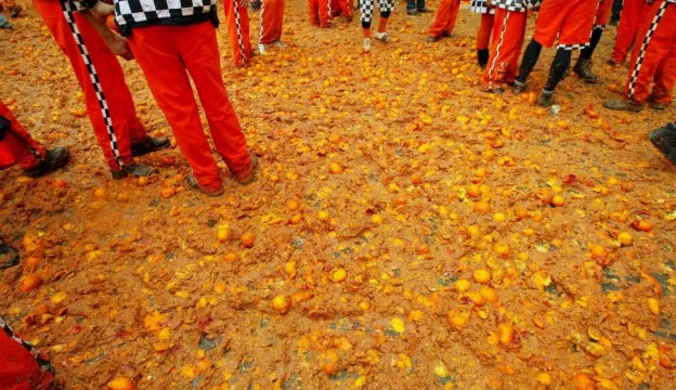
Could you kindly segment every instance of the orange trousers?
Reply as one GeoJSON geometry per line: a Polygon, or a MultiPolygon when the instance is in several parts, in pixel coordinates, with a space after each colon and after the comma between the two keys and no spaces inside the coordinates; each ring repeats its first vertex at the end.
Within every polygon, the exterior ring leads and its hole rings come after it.
{"type": "Polygon", "coordinates": [[[479,28],[477,34],[477,42],[476,46],[477,50],[489,49],[489,44],[493,29],[494,23],[494,14],[485,13],[481,15],[481,19],[479,28]]]}
{"type": "MultiPolygon", "coordinates": [[[[104,157],[111,171],[117,171],[133,161],[129,144],[143,140],[147,135],[143,126],[137,116],[132,96],[126,83],[122,69],[117,59],[97,32],[83,16],[76,12],[63,12],[61,1],[47,0],[33,0],[35,7],[59,46],[67,57],[84,93],[87,112],[99,144],[103,151],[104,157]],[[73,27],[79,31],[77,38],[73,32],[73,27]]],[[[63,6],[67,7],[68,1],[63,6]]]]}
{"type": "Polygon", "coordinates": [[[509,84],[513,83],[518,73],[518,61],[524,41],[527,23],[527,12],[517,12],[507,11],[501,8],[496,8],[495,21],[493,32],[492,45],[488,62],[482,78],[485,87],[492,89],[500,87],[503,84],[509,84]]]}
{"type": "Polygon", "coordinates": [[[45,152],[41,145],[32,138],[23,126],[19,123],[5,104],[0,99],[0,115],[11,122],[10,129],[4,132],[4,137],[0,142],[0,169],[6,169],[18,164],[23,169],[30,169],[39,164],[40,158],[44,158],[45,152]]]}
{"type": "Polygon", "coordinates": [[[229,37],[232,45],[234,64],[237,66],[246,66],[251,59],[252,53],[250,38],[249,21],[249,17],[246,4],[240,0],[224,0],[224,12],[228,27],[229,37]]]}
{"type": "Polygon", "coordinates": [[[2,317],[0,317],[0,388],[8,390],[38,390],[51,389],[54,376],[54,370],[47,357],[30,344],[23,340],[7,325],[2,317]]]}
{"type": "Polygon", "coordinates": [[[200,185],[211,190],[219,190],[222,185],[221,172],[213,156],[200,119],[197,103],[193,94],[188,74],[192,79],[207,117],[210,132],[217,150],[231,171],[241,171],[248,168],[251,162],[245,138],[223,82],[220,66],[220,59],[216,34],[212,22],[207,21],[202,23],[184,26],[167,26],[159,25],[134,29],[128,40],[139,65],[144,73],[152,93],[173,131],[177,144],[188,161],[195,177],[200,185]]]}
{"type": "Polygon", "coordinates": [[[268,45],[275,42],[281,40],[284,14],[284,0],[262,0],[260,15],[261,30],[259,43],[268,45]]]}
{"type": "Polygon", "coordinates": [[[445,34],[449,34],[453,32],[456,22],[460,6],[460,0],[442,0],[442,1],[439,7],[434,21],[430,28],[429,35],[433,37],[439,37],[445,34]]]}
{"type": "Polygon", "coordinates": [[[632,101],[639,104],[643,104],[651,97],[655,102],[667,104],[671,103],[673,90],[676,83],[676,3],[670,3],[665,0],[656,0],[649,8],[646,18],[639,28],[636,43],[632,52],[631,71],[625,90],[624,98],[628,101],[632,101]],[[650,85],[654,80],[654,84],[651,95],[650,85]]]}
{"type": "Polygon", "coordinates": [[[645,19],[650,6],[646,2],[646,0],[625,0],[621,14],[615,43],[611,53],[611,59],[617,63],[621,63],[625,61],[630,51],[636,40],[639,27],[645,19]]]}
{"type": "Polygon", "coordinates": [[[311,24],[316,26],[329,27],[331,0],[309,0],[309,16],[311,24]]]}
{"type": "Polygon", "coordinates": [[[354,11],[351,0],[331,0],[329,4],[331,9],[329,9],[331,18],[339,16],[342,16],[350,18],[353,16],[354,11]]]}

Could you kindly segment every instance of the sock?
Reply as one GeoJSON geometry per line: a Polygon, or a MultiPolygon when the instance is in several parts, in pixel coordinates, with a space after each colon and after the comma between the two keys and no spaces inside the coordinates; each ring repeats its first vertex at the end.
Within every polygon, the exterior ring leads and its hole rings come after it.
{"type": "Polygon", "coordinates": [[[480,65],[486,65],[489,59],[489,50],[487,49],[477,49],[477,53],[478,61],[480,65]]]}
{"type": "Polygon", "coordinates": [[[566,50],[562,48],[559,48],[552,63],[550,70],[549,76],[543,90],[551,92],[555,90],[557,85],[563,78],[565,73],[570,65],[572,53],[570,50],[566,50]]]}
{"type": "Polygon", "coordinates": [[[592,56],[600,40],[603,33],[603,30],[599,28],[594,28],[591,35],[590,42],[589,46],[582,50],[580,56],[581,59],[591,59],[592,56]]]}
{"type": "Polygon", "coordinates": [[[388,20],[389,19],[385,17],[381,17],[379,21],[378,32],[381,33],[386,32],[388,20]]]}
{"type": "Polygon", "coordinates": [[[528,77],[534,68],[539,58],[540,53],[542,48],[542,45],[534,40],[531,41],[524,52],[518,76],[517,76],[516,80],[522,83],[526,83],[528,77]]]}
{"type": "Polygon", "coordinates": [[[371,37],[371,33],[370,28],[363,28],[364,39],[365,38],[369,38],[371,37]]]}

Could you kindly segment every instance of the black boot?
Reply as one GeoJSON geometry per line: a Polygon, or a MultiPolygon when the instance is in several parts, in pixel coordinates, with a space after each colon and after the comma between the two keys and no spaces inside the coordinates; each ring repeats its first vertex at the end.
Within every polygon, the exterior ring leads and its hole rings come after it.
{"type": "Polygon", "coordinates": [[[587,83],[593,84],[597,82],[597,76],[591,72],[591,61],[592,60],[580,57],[577,62],[573,70],[576,75],[581,78],[587,83]]]}
{"type": "Polygon", "coordinates": [[[132,155],[133,157],[137,157],[163,149],[169,146],[170,142],[168,138],[156,138],[149,136],[143,140],[139,142],[135,143],[130,146],[132,155]]]}
{"type": "Polygon", "coordinates": [[[485,69],[487,65],[489,58],[489,50],[487,49],[478,49],[477,52],[478,62],[481,69],[485,69]]]}
{"type": "Polygon", "coordinates": [[[674,165],[676,165],[676,123],[670,123],[663,127],[650,132],[649,137],[653,145],[674,165]]]}
{"type": "Polygon", "coordinates": [[[125,178],[129,176],[142,177],[146,177],[156,173],[156,170],[144,165],[133,162],[135,163],[133,163],[124,167],[119,171],[111,171],[111,175],[114,180],[120,180],[125,178]]]}
{"type": "Polygon", "coordinates": [[[54,171],[66,165],[69,157],[69,151],[64,147],[58,147],[46,151],[44,159],[35,167],[25,170],[24,171],[27,176],[34,178],[38,178],[54,171]]]}

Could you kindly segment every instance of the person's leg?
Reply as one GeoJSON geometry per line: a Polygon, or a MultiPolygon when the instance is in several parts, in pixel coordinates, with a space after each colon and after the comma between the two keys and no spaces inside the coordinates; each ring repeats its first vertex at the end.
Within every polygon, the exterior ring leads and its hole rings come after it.
{"type": "Polygon", "coordinates": [[[636,38],[637,31],[641,22],[641,17],[644,16],[642,10],[646,0],[624,0],[624,4],[622,10],[619,23],[616,34],[616,40],[611,53],[611,61],[616,64],[624,63],[636,38]]]}
{"type": "Polygon", "coordinates": [[[442,1],[437,10],[435,19],[430,27],[429,34],[431,39],[428,41],[435,41],[441,38],[443,33],[445,32],[446,27],[449,23],[449,21],[452,5],[454,2],[454,0],[442,0],[442,1]]]}
{"type": "Polygon", "coordinates": [[[461,0],[452,0],[448,20],[443,32],[445,36],[453,36],[456,22],[459,11],[461,0]]]}
{"type": "Polygon", "coordinates": [[[477,34],[477,40],[476,44],[477,56],[479,65],[482,69],[485,68],[488,61],[489,53],[489,44],[494,28],[494,14],[484,13],[481,16],[480,25],[477,34]]]}
{"type": "MultiPolygon", "coordinates": [[[[275,40],[276,36],[276,32],[277,8],[276,4],[278,0],[262,0],[260,15],[260,20],[261,28],[259,44],[266,45],[272,44],[275,40]]],[[[261,48],[259,45],[259,51],[261,48]]]]}
{"type": "Polygon", "coordinates": [[[522,57],[519,73],[515,80],[514,88],[514,92],[519,93],[524,89],[528,78],[538,61],[542,49],[542,45],[533,38],[526,48],[522,57]]]}
{"type": "Polygon", "coordinates": [[[283,30],[283,25],[285,6],[285,0],[276,0],[275,6],[276,6],[275,18],[274,33],[273,42],[277,42],[281,41],[283,30]]]}
{"type": "Polygon", "coordinates": [[[249,34],[249,21],[247,8],[240,6],[241,0],[224,0],[224,12],[228,28],[228,32],[232,48],[234,64],[237,66],[246,66],[251,58],[251,48],[249,34]]]}
{"type": "Polygon", "coordinates": [[[346,18],[351,20],[354,10],[352,6],[352,2],[349,0],[339,0],[339,3],[342,16],[346,18]]]}
{"type": "Polygon", "coordinates": [[[374,11],[375,7],[375,0],[360,0],[360,19],[363,33],[364,37],[364,50],[369,51],[370,49],[370,43],[371,33],[370,29],[374,11]]]}
{"type": "Polygon", "coordinates": [[[417,13],[416,6],[416,0],[407,0],[407,12],[411,14],[415,14],[417,13]]]}
{"type": "MultiPolygon", "coordinates": [[[[183,59],[176,44],[177,37],[185,38],[181,36],[190,26],[153,26],[135,29],[128,39],[129,44],[135,55],[137,62],[144,74],[154,97],[172,129],[178,145],[191,167],[194,175],[200,185],[210,191],[219,192],[222,188],[220,171],[214,159],[199,116],[197,104],[194,97],[183,59]]],[[[210,22],[203,22],[213,29],[210,22]]]]}
{"type": "Polygon", "coordinates": [[[309,0],[308,2],[309,14],[309,19],[310,23],[314,26],[319,26],[320,24],[319,9],[319,1],[322,1],[320,0],[309,0]]]}
{"type": "Polygon", "coordinates": [[[319,25],[324,28],[329,27],[329,1],[327,0],[315,0],[317,1],[318,13],[319,25]]]}
{"type": "Polygon", "coordinates": [[[4,145],[5,150],[2,154],[9,158],[2,158],[1,166],[4,168],[17,164],[24,169],[29,169],[35,167],[42,160],[46,157],[46,151],[38,142],[33,139],[27,131],[15,117],[9,108],[0,99],[0,116],[11,122],[10,127],[5,134],[6,140],[2,142],[8,142],[4,145]],[[5,161],[13,160],[8,166],[5,161]]]}
{"type": "Polygon", "coordinates": [[[639,30],[638,38],[632,54],[631,73],[625,88],[624,101],[642,105],[646,103],[650,94],[650,85],[659,66],[661,61],[669,54],[673,40],[673,32],[676,27],[676,7],[671,6],[666,2],[655,2],[651,8],[646,19],[639,30]]]}
{"type": "Polygon", "coordinates": [[[573,69],[573,70],[579,77],[584,79],[588,83],[597,83],[597,76],[592,73],[591,68],[591,59],[604,31],[604,29],[599,26],[595,26],[592,32],[589,45],[580,51],[581,52],[577,62],[573,69]]]}
{"type": "Polygon", "coordinates": [[[117,57],[113,54],[100,36],[82,15],[64,10],[60,1],[34,0],[35,7],[64,53],[68,58],[85,96],[88,115],[98,141],[111,171],[115,172],[133,163],[131,144],[142,141],[147,136],[137,116],[133,100],[117,57]],[[76,28],[79,34],[74,33],[76,28]]]}
{"type": "Polygon", "coordinates": [[[387,25],[392,11],[394,11],[395,4],[394,0],[379,0],[380,17],[379,21],[378,30],[374,38],[384,41],[388,41],[387,30],[387,25]]]}
{"type": "Polygon", "coordinates": [[[503,9],[497,9],[495,16],[495,27],[496,35],[494,35],[490,58],[486,69],[483,76],[484,90],[490,92],[497,91],[501,91],[501,84],[513,84],[518,68],[518,61],[520,52],[523,45],[527,20],[527,12],[510,12],[503,9]]]}
{"type": "MultiPolygon", "coordinates": [[[[654,78],[655,81],[652,92],[651,106],[656,109],[665,109],[673,101],[673,91],[676,84],[676,26],[676,12],[672,17],[671,25],[666,28],[673,29],[670,50],[661,60],[654,78]]],[[[669,15],[665,15],[667,18],[669,15]]]]}
{"type": "Polygon", "coordinates": [[[205,23],[192,26],[176,41],[185,65],[193,80],[209,123],[209,128],[217,150],[231,171],[238,172],[248,169],[251,163],[245,137],[240,126],[237,116],[227,94],[220,69],[220,60],[216,35],[212,27],[205,23]]]}
{"type": "Polygon", "coordinates": [[[558,48],[550,69],[550,72],[547,80],[543,88],[543,92],[548,93],[553,93],[555,90],[558,84],[563,78],[566,71],[570,66],[572,51],[565,48],[558,48]]]}

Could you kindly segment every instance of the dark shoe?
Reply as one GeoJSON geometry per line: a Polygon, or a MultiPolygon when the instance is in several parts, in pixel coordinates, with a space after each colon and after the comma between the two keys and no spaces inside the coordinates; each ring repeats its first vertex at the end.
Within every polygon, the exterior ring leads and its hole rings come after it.
{"type": "Polygon", "coordinates": [[[633,102],[626,102],[620,99],[616,99],[614,100],[607,101],[603,104],[606,108],[618,111],[627,111],[637,113],[643,110],[643,106],[633,102]]]}
{"type": "Polygon", "coordinates": [[[453,32],[442,32],[441,36],[447,38],[451,38],[455,37],[455,33],[453,32]]]}
{"type": "Polygon", "coordinates": [[[653,96],[651,95],[648,100],[649,104],[652,109],[660,111],[664,111],[668,106],[668,104],[663,103],[655,101],[653,96]]]}
{"type": "Polygon", "coordinates": [[[232,176],[234,180],[240,184],[245,185],[250,183],[254,181],[256,172],[259,166],[259,162],[257,156],[251,152],[250,157],[251,161],[251,165],[246,169],[240,172],[232,172],[232,176]]]}
{"type": "Polygon", "coordinates": [[[5,243],[3,239],[0,239],[0,270],[8,269],[19,264],[20,257],[18,251],[13,247],[5,243]]]}
{"type": "Polygon", "coordinates": [[[65,166],[68,161],[69,153],[65,147],[58,147],[50,150],[46,150],[45,157],[37,166],[30,169],[24,170],[26,175],[33,178],[37,178],[45,175],[65,166]]]}
{"type": "Polygon", "coordinates": [[[587,83],[593,84],[597,82],[597,76],[591,72],[591,62],[589,59],[579,58],[578,61],[572,71],[579,77],[583,79],[587,83]]]}
{"type": "Polygon", "coordinates": [[[418,9],[417,12],[420,13],[433,13],[434,11],[429,9],[425,7],[426,8],[418,9]]]}
{"type": "Polygon", "coordinates": [[[426,38],[426,42],[431,43],[433,43],[439,41],[441,38],[438,36],[429,36],[426,38]]]}
{"type": "Polygon", "coordinates": [[[13,18],[15,18],[19,16],[22,11],[22,6],[18,5],[16,5],[10,12],[10,16],[13,18]]]}
{"type": "Polygon", "coordinates": [[[259,11],[261,9],[262,1],[258,0],[253,0],[250,2],[250,6],[251,10],[255,11],[259,11]]]}
{"type": "Polygon", "coordinates": [[[608,64],[612,66],[616,66],[620,65],[625,61],[619,62],[618,62],[613,59],[609,59],[607,62],[608,64]]]}
{"type": "Polygon", "coordinates": [[[497,87],[486,86],[479,89],[483,92],[498,94],[503,94],[505,93],[505,89],[502,87],[501,86],[497,87]]]}
{"type": "Polygon", "coordinates": [[[146,177],[156,173],[156,170],[144,165],[140,164],[134,162],[124,167],[119,171],[111,171],[111,175],[114,180],[120,180],[125,178],[129,176],[140,177],[146,177]]]}
{"type": "Polygon", "coordinates": [[[170,146],[170,142],[168,138],[157,138],[149,136],[143,140],[139,142],[130,145],[132,156],[135,157],[142,156],[168,147],[170,146]]]}
{"type": "Polygon", "coordinates": [[[527,85],[525,82],[521,82],[517,80],[516,79],[512,85],[511,85],[513,93],[518,95],[519,94],[524,91],[527,87],[527,85]]]}
{"type": "Polygon", "coordinates": [[[0,15],[0,29],[10,29],[14,28],[12,26],[7,19],[1,12],[0,15]]]}
{"type": "Polygon", "coordinates": [[[649,135],[650,140],[655,147],[674,165],[676,165],[676,123],[668,123],[665,127],[659,128],[651,132],[649,135]]]}
{"type": "Polygon", "coordinates": [[[218,197],[224,193],[224,189],[222,183],[218,190],[210,190],[203,187],[198,183],[192,172],[184,179],[184,187],[190,190],[197,191],[212,197],[218,197]]]}
{"type": "Polygon", "coordinates": [[[418,14],[419,13],[415,10],[407,10],[407,14],[413,16],[417,16],[418,14]]]}
{"type": "Polygon", "coordinates": [[[489,58],[489,50],[487,49],[478,49],[477,52],[477,58],[479,65],[480,66],[482,70],[486,68],[489,58]]]}
{"type": "Polygon", "coordinates": [[[538,106],[546,108],[552,106],[554,103],[553,94],[553,90],[552,92],[546,91],[543,90],[540,95],[537,104],[539,105],[538,106]]]}

